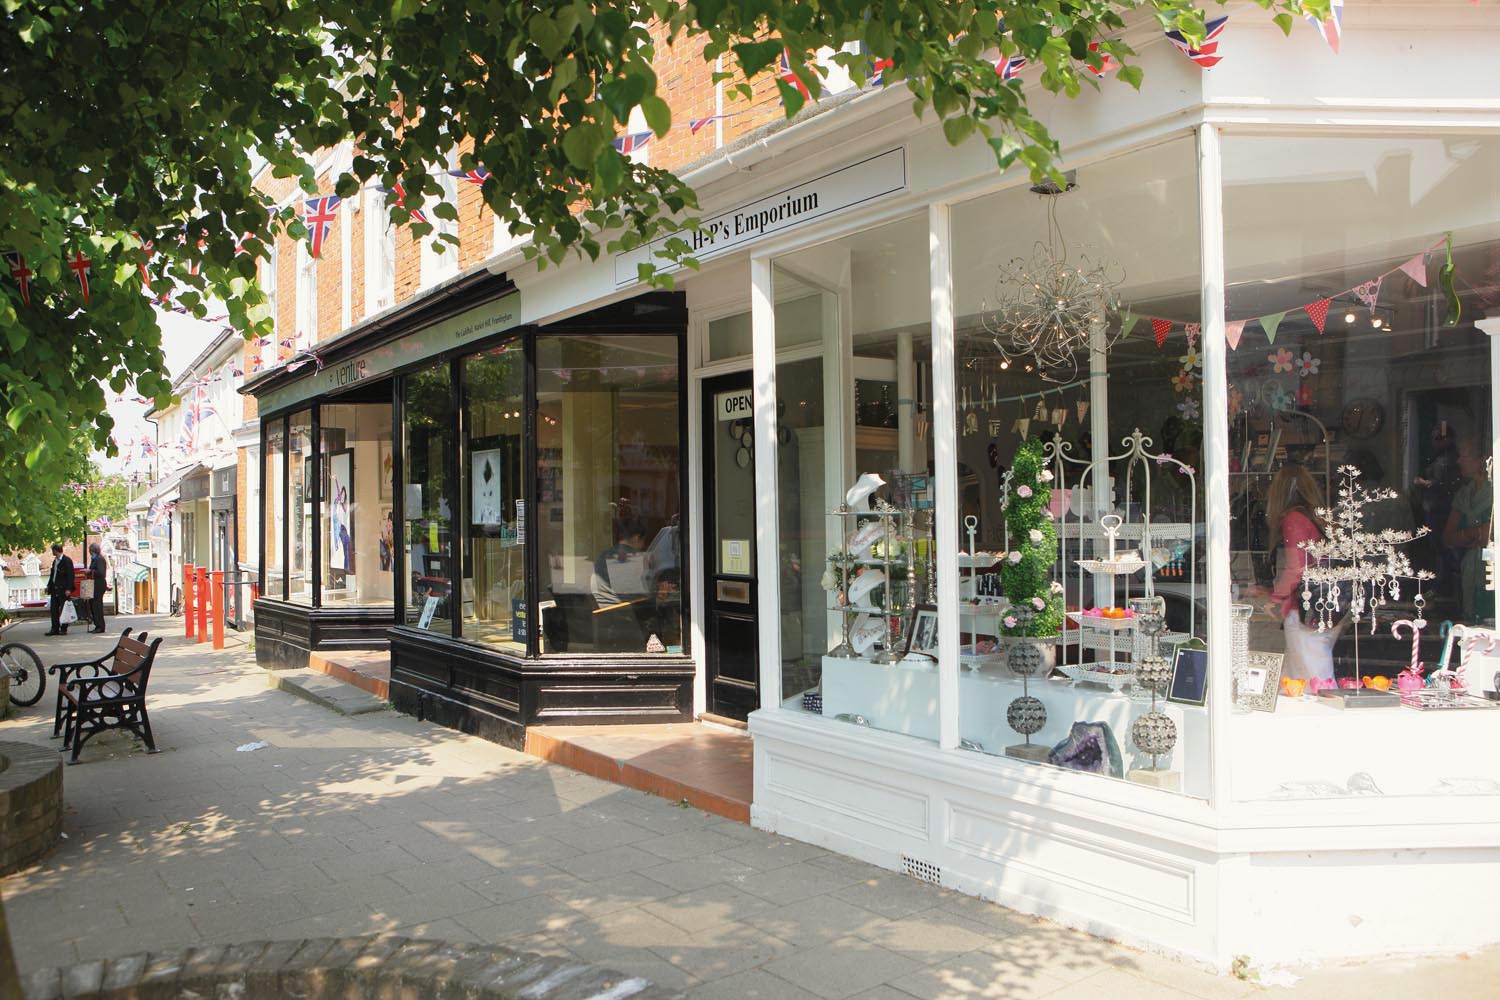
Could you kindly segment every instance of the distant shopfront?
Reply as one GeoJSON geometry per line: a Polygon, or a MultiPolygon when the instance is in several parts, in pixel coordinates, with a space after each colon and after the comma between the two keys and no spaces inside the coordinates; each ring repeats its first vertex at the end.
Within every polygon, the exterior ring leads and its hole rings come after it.
{"type": "Polygon", "coordinates": [[[545,327],[519,326],[519,293],[501,279],[482,273],[461,281],[455,295],[421,300],[394,321],[358,328],[326,346],[321,365],[273,372],[246,387],[259,398],[262,415],[263,579],[255,611],[258,656],[265,665],[303,666],[315,650],[391,649],[391,699],[402,710],[517,746],[528,724],[543,721],[683,721],[691,718],[694,668],[686,644],[682,554],[685,308],[677,295],[652,293],[545,327]]]}

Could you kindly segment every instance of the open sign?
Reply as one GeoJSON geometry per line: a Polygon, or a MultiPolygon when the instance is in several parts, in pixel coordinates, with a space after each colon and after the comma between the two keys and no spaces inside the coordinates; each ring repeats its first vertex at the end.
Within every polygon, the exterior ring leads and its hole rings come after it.
{"type": "Polygon", "coordinates": [[[719,421],[728,421],[736,419],[750,419],[753,414],[753,391],[748,389],[716,394],[716,408],[719,421]]]}

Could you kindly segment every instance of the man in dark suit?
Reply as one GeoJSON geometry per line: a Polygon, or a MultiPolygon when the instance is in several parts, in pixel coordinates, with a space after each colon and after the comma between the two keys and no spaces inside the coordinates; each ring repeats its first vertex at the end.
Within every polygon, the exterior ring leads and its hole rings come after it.
{"type": "Polygon", "coordinates": [[[53,562],[46,589],[50,599],[50,608],[51,630],[46,635],[65,635],[68,627],[59,623],[59,616],[74,587],[75,566],[72,560],[64,552],[63,547],[59,542],[52,545],[53,562]]]}
{"type": "Polygon", "coordinates": [[[95,542],[88,547],[91,557],[89,567],[93,587],[89,607],[91,622],[90,633],[102,634],[105,630],[104,623],[104,595],[108,587],[108,562],[102,554],[100,543],[95,542]]]}

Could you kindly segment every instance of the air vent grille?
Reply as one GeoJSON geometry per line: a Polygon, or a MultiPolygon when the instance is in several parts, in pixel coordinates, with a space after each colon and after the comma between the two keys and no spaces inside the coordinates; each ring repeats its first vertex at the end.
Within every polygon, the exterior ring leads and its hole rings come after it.
{"type": "Polygon", "coordinates": [[[902,854],[902,873],[923,881],[940,885],[942,881],[942,872],[941,867],[930,862],[913,858],[902,854]]]}

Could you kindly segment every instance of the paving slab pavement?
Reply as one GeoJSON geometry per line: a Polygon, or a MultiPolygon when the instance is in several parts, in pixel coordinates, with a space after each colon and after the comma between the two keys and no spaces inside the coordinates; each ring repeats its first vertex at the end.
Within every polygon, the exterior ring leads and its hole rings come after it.
{"type": "MultiPolygon", "coordinates": [[[[0,881],[21,972],[154,949],[388,932],[516,948],[605,966],[687,992],[691,998],[911,1000],[915,998],[1131,998],[1218,1000],[1252,995],[1492,998],[1500,994],[1500,948],[1466,956],[1315,969],[1291,989],[1267,989],[1140,952],[598,779],[390,711],[344,716],[269,687],[245,646],[217,652],[182,640],[180,619],[110,619],[110,629],[131,623],[168,636],[152,679],[151,712],[160,754],[149,756],[127,735],[103,735],[85,746],[80,765],[64,769],[67,838],[45,862],[0,881]]],[[[41,637],[45,621],[14,630],[50,663],[96,656],[111,648],[113,636],[41,637]]],[[[52,693],[0,725],[0,737],[50,745],[52,693]]]]}

